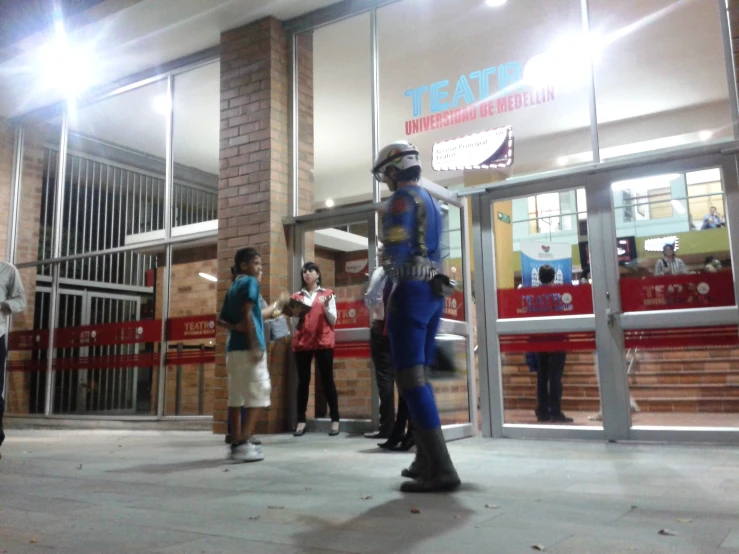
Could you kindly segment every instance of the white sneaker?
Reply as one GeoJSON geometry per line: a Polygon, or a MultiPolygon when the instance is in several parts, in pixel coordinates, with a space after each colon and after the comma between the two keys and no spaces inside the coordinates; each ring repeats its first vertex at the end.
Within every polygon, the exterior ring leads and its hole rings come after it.
{"type": "Polygon", "coordinates": [[[236,446],[232,446],[231,449],[230,458],[235,461],[246,462],[255,462],[263,460],[265,458],[260,451],[258,451],[256,446],[248,442],[236,446]]]}

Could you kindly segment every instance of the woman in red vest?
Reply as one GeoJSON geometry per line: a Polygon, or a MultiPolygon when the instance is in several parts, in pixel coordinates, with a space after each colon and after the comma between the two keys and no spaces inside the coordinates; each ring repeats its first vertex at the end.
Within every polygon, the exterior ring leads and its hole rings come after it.
{"type": "Polygon", "coordinates": [[[334,328],[337,317],[336,302],[332,291],[321,287],[321,275],[319,267],[314,262],[307,262],[302,269],[302,290],[292,295],[292,299],[304,303],[308,308],[299,315],[299,321],[294,331],[293,347],[298,375],[298,387],[297,396],[298,422],[294,435],[301,436],[305,433],[306,414],[311,376],[311,367],[314,356],[316,360],[316,369],[319,373],[330,412],[331,422],[329,436],[339,435],[339,420],[338,397],[333,375],[333,363],[335,340],[334,328]]]}

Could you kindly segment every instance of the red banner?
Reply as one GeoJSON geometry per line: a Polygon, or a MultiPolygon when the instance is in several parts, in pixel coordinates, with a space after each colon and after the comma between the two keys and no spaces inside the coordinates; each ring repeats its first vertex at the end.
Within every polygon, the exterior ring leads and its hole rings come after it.
{"type": "Polygon", "coordinates": [[[370,328],[370,314],[368,309],[362,300],[356,301],[345,301],[337,302],[337,318],[336,329],[359,328],[370,328]]]}
{"type": "Polygon", "coordinates": [[[357,358],[370,359],[370,347],[369,342],[365,341],[355,341],[357,342],[339,343],[335,345],[334,354],[335,359],[357,358]]]}
{"type": "Polygon", "coordinates": [[[567,285],[514,289],[498,289],[498,317],[502,319],[517,318],[593,314],[592,287],[589,283],[578,285],[567,285]]]}
{"type": "Polygon", "coordinates": [[[620,283],[621,303],[623,312],[631,312],[725,306],[735,306],[733,275],[729,270],[716,273],[707,273],[672,276],[653,276],[642,278],[621,278],[620,283]]]}
{"type": "Polygon", "coordinates": [[[8,349],[11,351],[20,351],[43,350],[48,349],[49,343],[49,330],[29,330],[27,331],[14,331],[9,333],[8,340],[8,349]]]}
{"type": "Polygon", "coordinates": [[[87,347],[105,345],[130,344],[152,342],[159,342],[161,337],[161,320],[143,320],[138,321],[74,327],[57,329],[55,336],[55,347],[60,348],[87,347]]]}
{"type": "Polygon", "coordinates": [[[178,341],[195,339],[212,338],[216,336],[216,315],[203,315],[201,316],[193,316],[168,319],[168,340],[173,341],[178,341]]]}
{"type": "Polygon", "coordinates": [[[460,321],[465,321],[465,314],[464,295],[462,291],[455,290],[451,297],[445,298],[445,303],[442,317],[448,319],[460,321]]]}

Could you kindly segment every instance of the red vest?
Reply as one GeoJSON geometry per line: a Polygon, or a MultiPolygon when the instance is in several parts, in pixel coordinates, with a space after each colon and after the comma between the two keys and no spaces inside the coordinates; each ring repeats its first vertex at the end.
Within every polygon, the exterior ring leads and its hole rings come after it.
{"type": "MultiPolygon", "coordinates": [[[[333,291],[326,289],[317,293],[310,310],[305,316],[300,319],[294,331],[293,343],[293,350],[297,352],[304,351],[332,349],[335,345],[335,334],[334,329],[329,323],[324,310],[325,310],[322,298],[333,294],[333,291]]],[[[291,298],[302,301],[304,297],[301,293],[295,293],[291,298]]]]}

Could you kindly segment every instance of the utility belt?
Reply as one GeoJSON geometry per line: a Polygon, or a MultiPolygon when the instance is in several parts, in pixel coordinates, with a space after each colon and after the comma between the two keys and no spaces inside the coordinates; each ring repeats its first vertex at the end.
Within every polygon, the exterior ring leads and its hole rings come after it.
{"type": "Polygon", "coordinates": [[[388,272],[392,279],[397,282],[406,281],[417,281],[428,282],[431,284],[434,295],[442,297],[449,297],[453,294],[456,284],[456,282],[437,270],[428,260],[421,258],[415,258],[412,262],[391,268],[388,272]]]}

